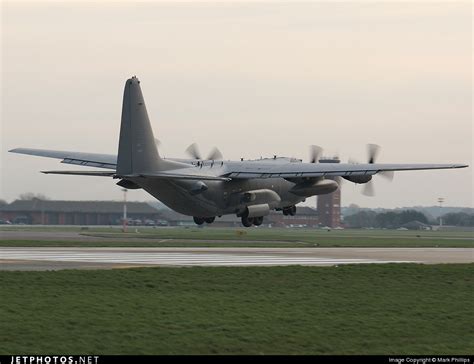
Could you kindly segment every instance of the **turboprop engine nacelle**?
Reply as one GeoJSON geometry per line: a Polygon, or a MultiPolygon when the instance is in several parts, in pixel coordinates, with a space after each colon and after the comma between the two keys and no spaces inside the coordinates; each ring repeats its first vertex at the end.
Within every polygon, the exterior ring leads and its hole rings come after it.
{"type": "Polygon", "coordinates": [[[342,177],[345,179],[358,184],[361,184],[369,182],[372,178],[372,176],[370,175],[362,175],[358,176],[352,176],[342,177]]]}
{"type": "Polygon", "coordinates": [[[253,205],[266,204],[273,208],[279,204],[281,200],[280,196],[274,191],[269,189],[260,189],[248,191],[243,193],[242,197],[241,202],[247,205],[253,205]]]}
{"type": "Polygon", "coordinates": [[[239,203],[240,205],[239,211],[236,215],[241,216],[245,214],[249,217],[256,217],[268,215],[271,209],[273,209],[277,207],[281,201],[280,197],[275,191],[268,189],[260,189],[256,190],[250,190],[238,195],[240,199],[239,203]]]}
{"type": "Polygon", "coordinates": [[[257,205],[252,205],[247,207],[248,217],[254,217],[265,216],[269,214],[270,210],[270,208],[268,204],[261,204],[257,205]]]}
{"type": "Polygon", "coordinates": [[[290,192],[299,196],[304,196],[309,197],[309,196],[325,194],[331,193],[337,190],[339,186],[337,182],[333,180],[325,179],[321,180],[311,183],[304,183],[295,185],[290,191],[290,192]]]}

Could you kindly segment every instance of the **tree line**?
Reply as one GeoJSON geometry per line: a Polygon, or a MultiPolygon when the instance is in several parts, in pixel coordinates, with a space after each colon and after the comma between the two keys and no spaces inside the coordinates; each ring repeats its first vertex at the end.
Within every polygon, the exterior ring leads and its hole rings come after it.
{"type": "Polygon", "coordinates": [[[442,220],[444,225],[465,226],[473,227],[474,225],[474,214],[470,214],[463,212],[460,212],[456,213],[449,213],[445,215],[442,216],[442,220]]]}
{"type": "MultiPolygon", "coordinates": [[[[347,227],[358,228],[386,228],[390,229],[403,227],[404,225],[409,223],[418,222],[429,225],[435,225],[439,224],[439,218],[437,221],[428,219],[423,213],[415,210],[391,211],[378,213],[371,210],[363,210],[351,215],[344,217],[344,222],[347,227]]],[[[474,226],[474,214],[470,214],[463,212],[456,213],[449,213],[442,216],[441,217],[443,225],[458,226],[474,226]]]]}

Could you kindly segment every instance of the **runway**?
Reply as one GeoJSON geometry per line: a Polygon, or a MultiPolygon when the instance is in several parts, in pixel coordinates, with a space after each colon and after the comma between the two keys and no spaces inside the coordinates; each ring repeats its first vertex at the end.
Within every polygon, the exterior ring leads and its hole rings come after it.
{"type": "Polygon", "coordinates": [[[96,248],[64,247],[60,248],[42,247],[33,248],[25,247],[0,247],[0,270],[46,270],[69,269],[103,269],[146,266],[174,266],[178,267],[195,266],[284,266],[293,265],[316,266],[330,266],[346,264],[423,263],[427,264],[442,263],[467,263],[474,262],[474,249],[468,248],[96,248]]]}

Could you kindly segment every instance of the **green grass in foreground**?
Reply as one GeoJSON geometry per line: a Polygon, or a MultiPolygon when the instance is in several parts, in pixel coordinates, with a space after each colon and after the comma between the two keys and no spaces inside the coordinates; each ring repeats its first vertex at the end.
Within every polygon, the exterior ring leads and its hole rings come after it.
{"type": "Polygon", "coordinates": [[[0,272],[0,354],[92,353],[103,354],[425,354],[471,354],[474,350],[473,288],[474,265],[435,265],[390,264],[386,265],[359,265],[332,267],[212,268],[151,268],[97,271],[0,272]]]}
{"type": "Polygon", "coordinates": [[[244,247],[267,248],[307,248],[330,247],[402,247],[406,248],[427,247],[462,248],[474,248],[474,241],[464,240],[430,239],[409,238],[389,239],[380,238],[376,239],[358,238],[346,238],[336,237],[321,239],[317,239],[313,242],[293,241],[260,241],[256,242],[245,240],[231,240],[213,241],[185,239],[187,240],[175,239],[162,241],[149,239],[144,239],[136,240],[131,236],[129,240],[125,237],[114,241],[103,241],[68,240],[60,241],[54,240],[50,241],[38,240],[0,240],[0,247],[197,247],[244,247]]]}
{"type": "MultiPolygon", "coordinates": [[[[140,227],[137,234],[131,228],[128,233],[122,233],[116,228],[93,228],[86,230],[68,231],[90,237],[91,240],[72,238],[63,241],[27,240],[19,240],[11,236],[7,239],[0,240],[0,246],[123,246],[162,247],[470,247],[474,247],[474,233],[466,232],[374,230],[335,230],[331,231],[312,229],[300,229],[262,228],[250,229],[205,227],[207,228],[144,228],[140,227]]],[[[37,231],[32,228],[28,231],[45,232],[41,227],[37,227],[37,231]]],[[[57,227],[57,231],[63,231],[61,227],[57,227]]]]}
{"type": "MultiPolygon", "coordinates": [[[[195,226],[189,227],[148,227],[140,226],[136,227],[132,226],[128,226],[128,235],[134,235],[135,228],[139,231],[141,235],[147,235],[159,237],[186,238],[191,235],[194,236],[207,236],[211,238],[221,239],[226,238],[235,238],[238,231],[244,232],[243,236],[257,240],[264,239],[273,239],[276,237],[295,238],[304,237],[311,238],[315,236],[323,236],[327,235],[344,237],[345,236],[376,237],[376,236],[391,237],[399,237],[416,236],[438,238],[467,238],[474,239],[474,232],[470,231],[449,231],[445,230],[437,231],[411,230],[407,231],[380,229],[356,229],[332,230],[328,232],[326,229],[304,228],[281,228],[277,227],[269,228],[263,226],[258,228],[254,227],[249,228],[239,227],[226,227],[206,226],[202,227],[195,226]]],[[[61,232],[74,232],[88,234],[117,234],[121,237],[121,226],[100,227],[92,226],[83,227],[81,226],[61,226],[23,225],[19,226],[15,225],[0,225],[0,233],[4,231],[61,232]]]]}

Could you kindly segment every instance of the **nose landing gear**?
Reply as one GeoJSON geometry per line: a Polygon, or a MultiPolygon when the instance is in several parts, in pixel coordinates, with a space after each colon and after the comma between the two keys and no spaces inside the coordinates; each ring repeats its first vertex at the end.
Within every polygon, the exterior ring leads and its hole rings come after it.
{"type": "Polygon", "coordinates": [[[198,225],[202,225],[205,221],[208,224],[210,224],[214,222],[215,221],[215,217],[205,217],[207,218],[202,217],[198,217],[194,216],[193,218],[194,222],[198,225]]]}

